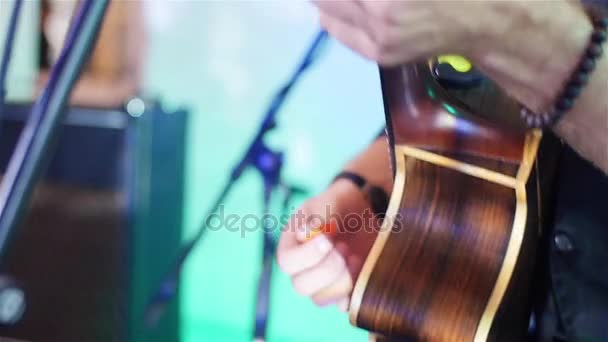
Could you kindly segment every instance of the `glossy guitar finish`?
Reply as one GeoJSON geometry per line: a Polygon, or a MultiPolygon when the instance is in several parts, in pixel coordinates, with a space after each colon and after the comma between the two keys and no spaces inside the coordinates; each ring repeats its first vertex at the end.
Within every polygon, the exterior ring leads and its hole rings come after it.
{"type": "Polygon", "coordinates": [[[529,318],[529,275],[533,272],[535,249],[539,231],[538,195],[535,173],[536,158],[541,136],[540,131],[527,131],[516,125],[497,123],[495,118],[505,121],[517,115],[517,106],[496,92],[485,89],[472,100],[483,113],[490,114],[494,119],[471,114],[470,106],[456,99],[440,87],[432,76],[426,64],[381,70],[382,87],[394,161],[394,187],[384,223],[356,283],[351,302],[350,317],[352,324],[391,338],[436,341],[519,341],[525,335],[529,318]]]}

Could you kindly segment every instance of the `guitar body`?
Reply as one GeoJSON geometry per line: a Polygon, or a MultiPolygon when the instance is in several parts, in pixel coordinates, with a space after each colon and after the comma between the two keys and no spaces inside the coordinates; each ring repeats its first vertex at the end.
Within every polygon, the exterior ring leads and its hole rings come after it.
{"type": "Polygon", "coordinates": [[[384,222],[356,283],[351,301],[350,318],[353,324],[394,340],[457,341],[519,341],[524,339],[529,322],[531,281],[540,225],[540,195],[536,181],[537,159],[541,137],[540,131],[531,131],[504,123],[518,114],[516,104],[494,92],[483,89],[475,94],[475,106],[504,122],[500,123],[471,113],[471,106],[453,97],[440,87],[425,64],[381,70],[382,87],[393,156],[394,187],[384,222]]]}

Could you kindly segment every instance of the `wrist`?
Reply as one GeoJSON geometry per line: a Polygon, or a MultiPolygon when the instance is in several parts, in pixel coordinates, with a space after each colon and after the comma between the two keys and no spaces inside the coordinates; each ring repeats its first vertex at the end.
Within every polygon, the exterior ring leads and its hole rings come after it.
{"type": "Polygon", "coordinates": [[[364,193],[354,183],[349,180],[345,179],[337,179],[329,185],[328,192],[332,193],[335,198],[337,198],[339,203],[348,203],[349,210],[353,210],[361,211],[365,209],[371,207],[364,193]]]}
{"type": "Polygon", "coordinates": [[[360,189],[352,182],[346,179],[337,179],[329,185],[329,189],[338,194],[338,195],[351,196],[355,195],[362,200],[366,200],[360,189]]]}
{"type": "Polygon", "coordinates": [[[522,104],[535,112],[543,112],[552,104],[577,66],[586,48],[593,26],[582,8],[577,4],[570,2],[498,2],[503,11],[504,19],[497,19],[497,24],[487,34],[487,39],[474,50],[472,58],[478,68],[482,71],[507,93],[522,104]],[[564,13],[556,16],[555,13],[564,13]]]}
{"type": "Polygon", "coordinates": [[[343,171],[337,175],[334,181],[341,180],[345,180],[356,186],[359,191],[362,195],[374,214],[379,215],[383,214],[387,207],[389,199],[388,194],[382,188],[375,184],[369,182],[367,179],[355,172],[343,171]]]}

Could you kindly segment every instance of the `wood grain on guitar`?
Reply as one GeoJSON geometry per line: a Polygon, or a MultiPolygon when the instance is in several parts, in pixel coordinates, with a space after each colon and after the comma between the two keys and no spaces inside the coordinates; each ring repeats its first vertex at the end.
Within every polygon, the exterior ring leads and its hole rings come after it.
{"type": "Polygon", "coordinates": [[[517,115],[516,106],[492,88],[476,93],[476,109],[450,95],[435,82],[426,64],[380,70],[388,126],[393,135],[393,150],[396,168],[395,183],[385,221],[356,283],[351,301],[350,316],[352,324],[395,340],[462,341],[515,341],[524,339],[528,326],[530,281],[529,275],[533,270],[539,220],[534,168],[541,137],[540,131],[527,131],[516,125],[506,125],[517,115]]]}

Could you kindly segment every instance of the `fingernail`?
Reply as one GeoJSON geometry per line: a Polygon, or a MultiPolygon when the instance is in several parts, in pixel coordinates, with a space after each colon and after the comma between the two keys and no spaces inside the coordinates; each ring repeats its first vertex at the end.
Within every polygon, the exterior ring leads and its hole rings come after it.
{"type": "Polygon", "coordinates": [[[348,310],[349,303],[349,299],[347,298],[343,298],[343,299],[339,301],[337,306],[339,310],[343,312],[347,312],[348,310]]]}
{"type": "Polygon", "coordinates": [[[323,253],[323,254],[327,252],[331,249],[332,249],[332,245],[330,241],[324,235],[320,235],[315,239],[315,243],[319,252],[323,253]]]}

